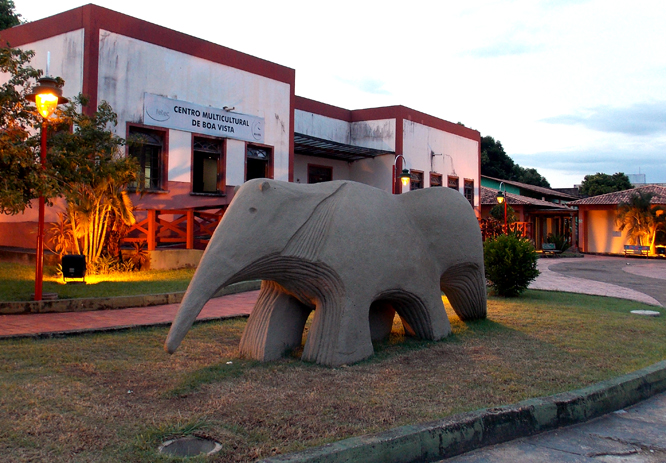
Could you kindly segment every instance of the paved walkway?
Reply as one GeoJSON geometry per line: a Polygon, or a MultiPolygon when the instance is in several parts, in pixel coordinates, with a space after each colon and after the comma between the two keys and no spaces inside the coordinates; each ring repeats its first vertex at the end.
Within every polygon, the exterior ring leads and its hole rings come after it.
{"type": "Polygon", "coordinates": [[[565,259],[549,258],[539,259],[538,265],[541,275],[530,285],[531,289],[562,291],[613,297],[634,300],[657,306],[666,306],[666,260],[653,260],[617,257],[593,256],[586,256],[582,258],[569,258],[565,259]]]}
{"type": "MultiPolygon", "coordinates": [[[[541,258],[538,263],[541,274],[529,288],[536,289],[574,292],[635,300],[656,306],[666,306],[666,260],[652,260],[633,258],[587,256],[583,258],[541,258]]],[[[0,315],[0,338],[75,333],[133,327],[170,324],[175,317],[179,304],[148,307],[84,312],[7,315],[0,315]]],[[[205,320],[249,315],[258,295],[258,290],[215,298],[208,302],[197,319],[205,320]]]]}
{"type": "MultiPolygon", "coordinates": [[[[125,309],[82,312],[7,315],[0,315],[0,338],[23,336],[51,335],[58,334],[79,333],[89,331],[100,331],[140,326],[169,325],[174,319],[180,304],[171,304],[167,305],[125,309]]],[[[205,320],[226,318],[249,315],[252,308],[258,296],[259,291],[244,292],[212,299],[206,304],[196,320],[205,320]]]]}

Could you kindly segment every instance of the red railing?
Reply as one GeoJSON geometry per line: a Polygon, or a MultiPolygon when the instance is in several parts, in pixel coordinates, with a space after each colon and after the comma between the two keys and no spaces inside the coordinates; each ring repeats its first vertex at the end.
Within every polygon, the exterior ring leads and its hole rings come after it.
{"type": "Polygon", "coordinates": [[[137,215],[141,216],[144,211],[146,217],[131,227],[123,241],[124,243],[146,242],[148,250],[155,250],[159,244],[184,244],[186,249],[205,248],[228,206],[220,206],[211,208],[165,209],[158,210],[154,209],[142,210],[137,210],[137,215]]]}
{"type": "Polygon", "coordinates": [[[531,239],[533,238],[532,223],[528,222],[516,222],[510,223],[505,227],[504,223],[494,220],[483,219],[479,221],[479,223],[481,229],[483,241],[484,240],[503,234],[512,233],[517,233],[524,237],[531,239]]]}

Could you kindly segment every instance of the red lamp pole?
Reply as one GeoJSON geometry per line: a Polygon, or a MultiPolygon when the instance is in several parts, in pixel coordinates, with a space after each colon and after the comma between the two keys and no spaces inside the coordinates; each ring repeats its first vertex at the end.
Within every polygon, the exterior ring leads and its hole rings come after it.
{"type": "Polygon", "coordinates": [[[509,234],[508,233],[507,214],[507,207],[508,197],[506,194],[506,189],[505,191],[504,210],[504,217],[505,233],[509,234]]]}
{"type": "MultiPolygon", "coordinates": [[[[41,140],[40,161],[43,172],[46,170],[47,144],[47,121],[50,116],[55,110],[58,104],[63,104],[69,101],[67,98],[62,97],[62,90],[58,87],[57,78],[46,76],[37,80],[37,85],[30,94],[26,95],[26,100],[35,103],[37,111],[43,118],[41,130],[41,140]]],[[[40,195],[38,207],[38,230],[36,248],[36,259],[35,290],[34,301],[42,301],[43,275],[44,222],[45,220],[45,198],[40,195]]],[[[51,56],[47,55],[47,75],[48,73],[48,62],[51,56]]]]}
{"type": "MultiPolygon", "coordinates": [[[[34,301],[42,301],[43,277],[43,255],[44,237],[45,203],[45,198],[42,196],[39,197],[38,214],[38,229],[36,249],[36,261],[35,292],[34,301]]],[[[41,133],[41,145],[40,158],[42,169],[46,170],[47,138],[47,123],[45,119],[42,124],[41,133]]]]}

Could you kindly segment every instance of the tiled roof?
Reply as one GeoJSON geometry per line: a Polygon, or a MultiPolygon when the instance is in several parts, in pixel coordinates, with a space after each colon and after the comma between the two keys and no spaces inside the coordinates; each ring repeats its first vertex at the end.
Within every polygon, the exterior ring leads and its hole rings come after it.
{"type": "MultiPolygon", "coordinates": [[[[513,205],[529,205],[544,208],[570,210],[571,208],[558,204],[520,195],[513,194],[507,192],[505,196],[508,199],[506,204],[513,205]]],[[[481,187],[481,205],[489,205],[493,206],[498,204],[496,199],[498,190],[482,186],[481,187]]]]}
{"type": "Polygon", "coordinates": [[[641,187],[595,196],[577,200],[569,203],[571,205],[617,205],[622,202],[628,202],[632,196],[638,192],[647,193],[654,193],[650,204],[666,204],[666,187],[655,185],[647,185],[641,187]]]}
{"type": "Polygon", "coordinates": [[[569,194],[548,188],[533,185],[509,180],[505,180],[486,176],[481,177],[500,182],[504,182],[504,183],[518,187],[522,189],[533,191],[543,195],[552,196],[563,199],[572,200],[576,199],[576,197],[569,194]]]}

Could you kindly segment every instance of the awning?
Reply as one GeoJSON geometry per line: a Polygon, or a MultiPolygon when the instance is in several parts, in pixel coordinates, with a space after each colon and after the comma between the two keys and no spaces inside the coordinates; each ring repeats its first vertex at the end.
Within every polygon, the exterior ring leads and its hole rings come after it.
{"type": "Polygon", "coordinates": [[[295,133],[294,138],[295,153],[298,154],[346,161],[350,162],[368,158],[373,158],[380,155],[395,154],[395,152],[375,149],[346,144],[331,141],[303,134],[295,133]]]}

